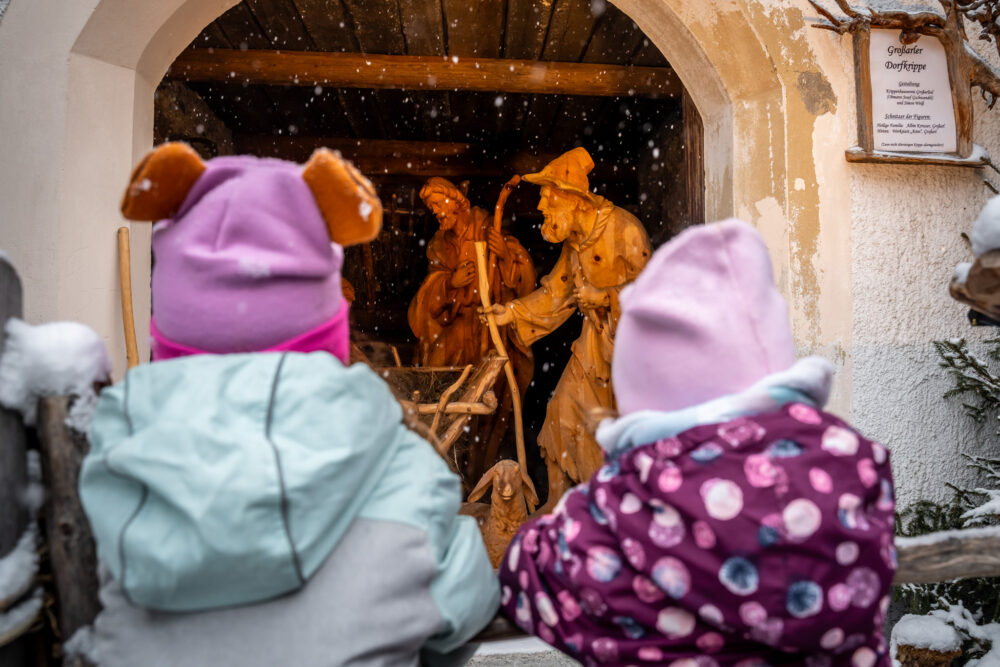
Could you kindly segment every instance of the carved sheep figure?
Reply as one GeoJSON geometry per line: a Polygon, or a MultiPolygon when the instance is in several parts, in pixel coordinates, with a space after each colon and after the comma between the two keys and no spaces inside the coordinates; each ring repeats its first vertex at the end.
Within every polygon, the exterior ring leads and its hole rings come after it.
{"type": "Polygon", "coordinates": [[[468,497],[468,502],[464,504],[461,513],[477,519],[489,557],[494,567],[497,567],[507,547],[520,526],[528,519],[528,502],[532,509],[538,505],[539,501],[532,482],[515,461],[506,459],[498,462],[485,473],[468,497]],[[482,497],[492,484],[493,488],[490,505],[474,502],[482,497]]]}

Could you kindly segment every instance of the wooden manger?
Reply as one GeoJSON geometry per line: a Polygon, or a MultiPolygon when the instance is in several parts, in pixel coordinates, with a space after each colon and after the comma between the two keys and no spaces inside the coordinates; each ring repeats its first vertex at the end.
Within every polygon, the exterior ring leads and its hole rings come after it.
{"type": "Polygon", "coordinates": [[[426,436],[458,475],[463,476],[458,460],[461,448],[456,446],[473,416],[492,414],[498,407],[498,399],[492,390],[507,361],[506,357],[490,353],[475,366],[457,367],[430,367],[372,366],[390,386],[409,419],[426,428],[426,436]]]}

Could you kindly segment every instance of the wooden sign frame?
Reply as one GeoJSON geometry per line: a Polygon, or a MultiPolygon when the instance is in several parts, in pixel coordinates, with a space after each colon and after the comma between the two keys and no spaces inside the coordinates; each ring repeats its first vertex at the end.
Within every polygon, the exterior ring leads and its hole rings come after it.
{"type": "Polygon", "coordinates": [[[946,52],[950,86],[954,109],[956,132],[956,149],[955,153],[891,152],[875,149],[874,144],[871,62],[870,57],[871,27],[866,24],[852,31],[857,93],[858,145],[846,151],[847,161],[854,162],[909,164],[927,164],[974,167],[983,166],[989,160],[985,151],[972,142],[973,117],[971,87],[967,84],[970,80],[970,64],[964,54],[964,40],[945,30],[932,34],[921,32],[921,36],[938,39],[946,52]]]}

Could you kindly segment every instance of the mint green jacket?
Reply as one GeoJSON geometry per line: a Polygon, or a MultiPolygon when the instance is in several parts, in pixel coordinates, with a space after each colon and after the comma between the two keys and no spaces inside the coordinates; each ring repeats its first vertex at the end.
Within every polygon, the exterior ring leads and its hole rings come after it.
{"type": "MultiPolygon", "coordinates": [[[[489,622],[499,606],[498,585],[473,519],[459,516],[460,482],[429,444],[401,424],[401,408],[381,379],[365,365],[344,366],[329,354],[318,352],[195,356],[138,366],[120,383],[103,391],[89,434],[91,449],[82,466],[79,491],[97,542],[99,558],[110,572],[104,616],[115,615],[115,624],[104,623],[105,665],[135,659],[121,642],[140,641],[146,661],[161,628],[192,616],[189,637],[208,617],[225,620],[233,608],[242,607],[234,633],[251,635],[234,643],[252,653],[253,634],[267,635],[267,628],[247,628],[246,609],[283,609],[299,600],[328,625],[317,627],[317,637],[343,634],[339,656],[329,664],[359,662],[352,651],[371,654],[404,630],[389,608],[408,618],[416,613],[423,621],[405,628],[406,646],[446,653],[460,646],[489,622]],[[329,591],[306,594],[314,578],[329,591]]],[[[177,652],[175,627],[163,640],[177,652]]]]}

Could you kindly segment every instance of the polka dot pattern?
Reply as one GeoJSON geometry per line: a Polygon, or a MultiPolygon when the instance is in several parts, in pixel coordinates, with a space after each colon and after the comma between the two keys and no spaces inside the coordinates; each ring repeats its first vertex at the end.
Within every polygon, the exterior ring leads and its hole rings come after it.
{"type": "Polygon", "coordinates": [[[725,479],[714,478],[705,482],[700,489],[707,513],[712,518],[725,521],[735,518],[743,508],[743,494],[741,489],[735,482],[725,479]]]}
{"type": "Polygon", "coordinates": [[[812,667],[873,667],[884,663],[885,641],[874,628],[883,620],[895,556],[891,534],[894,504],[888,450],[863,438],[840,420],[805,404],[791,404],[779,411],[701,427],[633,449],[611,460],[586,484],[563,496],[554,513],[523,526],[500,567],[502,606],[519,626],[565,651],[585,665],[676,665],[680,667],[716,667],[720,664],[760,667],[787,660],[790,646],[808,650],[797,663],[812,667]],[[749,638],[759,649],[742,655],[749,638]]]}

